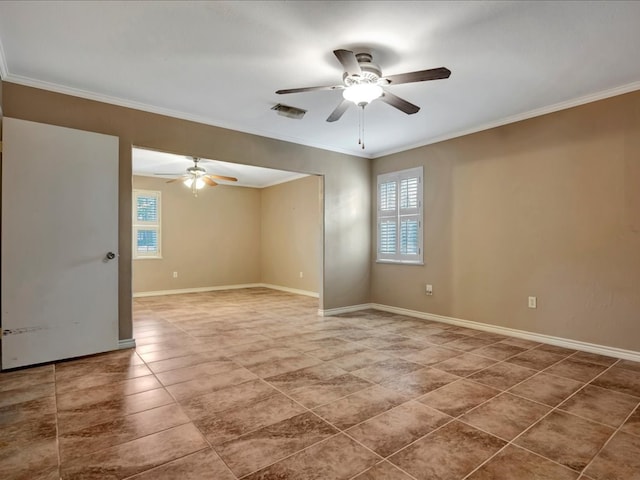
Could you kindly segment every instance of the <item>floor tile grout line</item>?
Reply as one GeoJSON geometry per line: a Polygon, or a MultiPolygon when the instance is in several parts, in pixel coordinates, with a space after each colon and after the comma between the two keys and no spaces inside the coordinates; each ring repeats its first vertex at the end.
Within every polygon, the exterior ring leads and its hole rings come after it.
{"type": "MultiPolygon", "coordinates": [[[[510,446],[512,446],[525,449],[531,453],[535,453],[539,456],[564,467],[567,468],[567,467],[554,460],[539,454],[519,445],[513,442],[552,413],[556,409],[552,407],[548,412],[533,422],[521,432],[510,440],[506,440],[506,444],[501,448],[466,475],[462,480],[466,479],[476,471],[480,469],[494,458],[501,452],[510,446]]],[[[494,436],[502,438],[498,436],[485,431],[477,426],[469,425],[472,427],[494,436]]],[[[582,386],[582,387],[568,397],[567,399],[579,392],[585,385],[582,386]]],[[[480,407],[483,404],[481,404],[465,413],[465,414],[480,407]]],[[[514,387],[526,381],[526,379],[514,386],[514,387]]],[[[460,419],[464,423],[468,425],[469,424],[460,419]]],[[[576,470],[569,469],[574,472],[576,470]]],[[[579,476],[581,472],[577,472],[579,476]]],[[[490,400],[499,396],[498,395],[490,400]]]]}
{"type": "MultiPolygon", "coordinates": [[[[138,436],[134,438],[107,446],[102,448],[97,449],[87,453],[84,453],[75,457],[68,459],[71,462],[78,459],[89,456],[94,455],[105,450],[116,447],[160,433],[179,427],[187,425],[193,423],[190,419],[189,421],[168,427],[143,435],[138,436]]],[[[158,408],[162,408],[169,405],[158,406],[144,411],[152,410],[158,408]]],[[[89,427],[88,428],[94,427],[101,424],[97,424],[89,427]]],[[[125,416],[119,418],[125,418],[125,416]]]]}
{"type": "MultiPolygon", "coordinates": [[[[455,421],[459,421],[464,424],[481,431],[487,434],[506,442],[504,446],[496,452],[484,462],[475,469],[480,468],[483,464],[487,462],[510,444],[510,442],[492,433],[486,431],[478,427],[470,425],[462,420],[460,418],[469,412],[478,408],[501,395],[507,392],[493,387],[489,387],[499,392],[499,393],[470,409],[455,417],[451,416],[451,420],[419,438],[408,444],[386,457],[384,459],[388,461],[391,456],[395,455],[428,436],[432,435],[437,431],[449,424],[455,421]]],[[[436,391],[458,381],[462,380],[462,379],[471,381],[479,385],[488,386],[472,380],[468,377],[461,377],[460,379],[438,388],[432,391],[436,391]]],[[[533,376],[528,377],[517,384],[513,385],[513,387],[527,380],[533,376]]],[[[491,365],[491,367],[504,362],[504,361],[491,365]]],[[[431,391],[418,398],[420,398],[432,392],[431,391]]],[[[536,420],[532,425],[538,422],[536,420]]],[[[478,374],[479,372],[473,372],[478,374]]],[[[420,400],[416,399],[414,400],[418,401],[420,400]]]]}
{"type": "MultiPolygon", "coordinates": [[[[276,387],[272,385],[263,378],[257,376],[256,379],[242,383],[247,383],[251,381],[260,381],[296,403],[304,409],[305,411],[310,413],[317,417],[324,422],[332,426],[337,432],[333,435],[327,438],[314,443],[285,457],[279,459],[266,466],[264,466],[255,471],[239,477],[233,472],[227,463],[219,454],[215,445],[211,444],[204,433],[195,425],[195,421],[191,420],[203,436],[209,445],[236,478],[241,478],[261,470],[299,452],[307,448],[329,439],[343,432],[343,431],[297,401],[276,387]]],[[[239,436],[229,440],[231,441],[246,435],[250,434],[267,427],[271,425],[261,427],[245,432],[239,436]]],[[[303,413],[300,413],[282,420],[281,421],[287,420],[303,413]]],[[[202,395],[206,395],[212,392],[208,392],[202,395]]],[[[198,397],[198,396],[188,398],[190,399],[198,397]]],[[[249,371],[246,367],[241,367],[249,371]]],[[[180,405],[181,402],[175,401],[180,405]]]]}
{"type": "MultiPolygon", "coordinates": [[[[102,448],[93,451],[70,459],[71,461],[83,457],[93,455],[99,452],[112,448],[159,433],[167,431],[177,427],[189,424],[193,424],[197,430],[197,427],[186,413],[184,414],[190,421],[168,427],[140,436],[102,448]]],[[[173,404],[165,404],[149,408],[129,414],[119,416],[119,418],[125,418],[137,414],[168,406],[173,404]]],[[[174,401],[173,403],[179,407],[182,412],[182,405],[171,395],[157,378],[156,379],[158,382],[167,393],[174,401]]],[[[72,430],[67,433],[77,432],[85,429],[86,428],[91,428],[106,422],[89,425],[78,430],[72,430]]],[[[155,468],[165,464],[170,463],[178,459],[176,458],[156,466],[155,468]]],[[[60,469],[62,469],[60,450],[59,448],[60,469]]],[[[184,456],[186,456],[197,452],[192,452],[184,456]]],[[[57,438],[59,444],[60,435],[57,438]]],[[[203,434],[204,440],[208,442],[203,434]]],[[[145,390],[148,391],[155,390],[157,389],[145,390]]],[[[137,352],[133,352],[137,355],[137,352]]],[[[143,391],[138,393],[144,393],[143,391]]],[[[56,414],[57,412],[57,406],[56,408],[56,414]]],[[[156,375],[152,373],[151,375],[156,375]]]]}
{"type": "MultiPolygon", "coordinates": [[[[376,419],[389,412],[409,403],[414,402],[419,403],[419,404],[443,414],[452,419],[457,418],[449,415],[434,408],[422,403],[417,400],[418,397],[412,398],[391,407],[386,410],[366,419],[348,427],[344,431],[351,429],[364,424],[372,420],[376,419]]],[[[422,436],[425,436],[432,432],[428,432],[427,434],[422,436]]]]}
{"type": "Polygon", "coordinates": [[[230,473],[237,479],[239,478],[224,459],[220,455],[218,451],[216,450],[214,446],[209,440],[205,434],[195,422],[196,421],[190,418],[192,417],[188,417],[193,425],[204,439],[208,446],[212,450],[225,466],[230,473]]]}
{"type": "MultiPolygon", "coordinates": [[[[184,425],[191,424],[196,428],[210,448],[212,448],[206,437],[202,433],[189,416],[185,414],[189,421],[184,423],[153,432],[146,435],[139,436],[133,439],[122,442],[103,448],[102,448],[81,456],[94,455],[99,452],[105,450],[137,440],[184,425]]],[[[149,370],[163,390],[173,399],[173,403],[175,404],[183,411],[182,406],[165,387],[153,371],[149,367],[149,370]]],[[[185,455],[181,457],[173,459],[153,467],[153,469],[180,459],[197,452],[204,450],[204,448],[185,455]]],[[[148,408],[132,414],[121,416],[121,418],[125,418],[131,415],[148,411],[158,408],[161,408],[170,404],[148,408]]],[[[143,362],[148,369],[147,363],[138,353],[134,347],[133,351],[143,362]]],[[[142,473],[151,469],[147,469],[137,473],[135,475],[142,473]]],[[[60,471],[62,467],[60,463],[60,471]]]]}
{"type": "MultiPolygon", "coordinates": [[[[471,378],[471,377],[484,371],[497,366],[501,364],[515,365],[516,367],[525,368],[538,372],[541,372],[538,370],[536,370],[529,367],[523,367],[519,365],[508,362],[507,360],[513,357],[509,357],[508,359],[500,360],[490,359],[496,362],[488,366],[472,372],[466,375],[462,376],[452,372],[448,372],[447,370],[443,370],[437,366],[439,363],[443,363],[449,360],[449,359],[437,363],[431,366],[431,368],[435,368],[439,370],[447,373],[451,373],[479,384],[493,388],[498,390],[502,390],[491,385],[483,384],[471,378]]],[[[535,373],[530,376],[526,378],[529,378],[535,376],[535,373]]],[[[462,352],[466,353],[473,354],[471,352],[462,352]]]]}
{"type": "Polygon", "coordinates": [[[320,444],[328,442],[330,440],[343,434],[343,432],[337,428],[337,432],[330,436],[326,438],[305,447],[301,449],[291,453],[268,464],[248,473],[236,478],[242,479],[261,471],[266,469],[272,466],[296,455],[311,448],[320,444]]]}
{"type": "MultiPolygon", "coordinates": [[[[348,428],[344,429],[339,428],[327,419],[321,416],[298,401],[295,398],[291,397],[286,393],[270,383],[264,378],[260,378],[261,381],[277,391],[297,404],[303,408],[307,413],[311,413],[322,421],[328,424],[335,429],[337,433],[326,439],[321,440],[310,445],[302,449],[296,451],[285,457],[279,459],[266,466],[260,468],[243,476],[242,478],[252,474],[269,467],[274,464],[284,460],[313,446],[328,440],[340,434],[342,434],[346,436],[360,445],[384,461],[384,457],[383,457],[347,433],[348,428]]],[[[240,436],[235,438],[240,438],[240,437],[262,429],[269,426],[266,426],[255,429],[250,432],[245,432],[240,436]]],[[[408,403],[408,401],[402,403],[387,410],[375,416],[383,415],[382,414],[405,403],[408,403]]],[[[349,396],[359,392],[355,392],[340,398],[345,398],[349,396]]],[[[281,420],[284,421],[294,417],[303,413],[281,420]]],[[[361,474],[363,472],[358,472],[356,476],[361,474]]],[[[374,383],[370,386],[376,386],[374,383]]],[[[217,452],[214,445],[213,447],[216,452],[217,452]]],[[[364,389],[371,387],[365,387],[364,389]]],[[[313,408],[319,408],[318,406],[313,408]]],[[[353,426],[348,427],[352,428],[353,426]]]]}
{"type": "MultiPolygon", "coordinates": [[[[581,474],[582,473],[586,472],[589,467],[612,440],[622,429],[631,416],[632,416],[640,404],[640,400],[634,408],[626,417],[603,444],[601,447],[589,461],[585,467],[581,470],[581,474]]],[[[621,362],[619,360],[612,365],[591,381],[596,379],[605,373],[619,363],[621,362]]]]}
{"type": "Polygon", "coordinates": [[[419,480],[415,476],[411,474],[399,466],[390,462],[387,458],[383,458],[383,459],[370,467],[358,473],[353,476],[348,478],[348,480],[356,480],[358,476],[363,474],[374,468],[378,465],[383,464],[386,462],[406,475],[412,480],[419,480]]]}
{"type": "MultiPolygon", "coordinates": [[[[556,409],[560,411],[580,418],[587,421],[611,428],[617,428],[614,426],[600,422],[560,408],[568,400],[575,395],[589,386],[629,396],[637,399],[636,401],[640,404],[640,397],[628,394],[607,388],[598,386],[590,383],[598,377],[595,377],[587,383],[566,377],[558,377],[557,375],[549,374],[543,371],[539,372],[504,390],[487,401],[491,400],[503,394],[508,394],[551,409],[556,409]],[[560,378],[571,380],[581,383],[581,386],[568,396],[554,406],[550,405],[534,399],[531,399],[517,393],[512,392],[512,389],[520,385],[537,376],[542,373],[560,378]]],[[[495,389],[500,390],[496,388],[479,382],[470,378],[466,377],[464,378],[478,385],[495,389]]],[[[465,413],[465,414],[477,409],[487,402],[483,402],[465,413]]],[[[604,371],[600,373],[606,373],[604,371]]]]}
{"type": "MultiPolygon", "coordinates": [[[[485,430],[483,428],[470,424],[458,417],[455,418],[457,420],[471,427],[498,438],[506,443],[505,445],[484,461],[462,479],[464,480],[483,466],[488,463],[502,451],[510,446],[524,450],[536,456],[546,460],[574,473],[580,474],[581,473],[562,464],[557,461],[547,457],[524,446],[512,442],[524,432],[524,431],[519,434],[511,440],[508,440],[495,434],[485,430]]],[[[532,427],[539,422],[551,412],[549,412],[533,422],[526,430],[532,427]]],[[[461,415],[465,415],[466,413],[461,415]]]]}
{"type": "Polygon", "coordinates": [[[466,480],[471,477],[474,473],[489,463],[501,453],[510,447],[524,450],[526,452],[542,459],[550,462],[566,470],[579,476],[581,472],[578,472],[554,460],[548,458],[538,453],[519,445],[514,444],[508,441],[504,446],[480,464],[477,466],[464,477],[460,480],[466,480]]]}
{"type": "MultiPolygon", "coordinates": [[[[554,408],[560,412],[574,416],[590,422],[613,429],[619,428],[619,426],[610,425],[590,418],[588,418],[576,413],[561,409],[560,406],[561,404],[566,402],[566,400],[560,404],[555,407],[554,408]]],[[[578,390],[576,393],[578,393],[583,390],[587,387],[593,385],[587,384],[586,384],[578,390]]],[[[640,404],[640,399],[636,399],[636,406],[632,409],[631,414],[640,404]]],[[[620,393],[613,390],[608,390],[615,393],[620,393]]],[[[624,420],[628,419],[628,415],[624,420]]]]}
{"type": "MultiPolygon", "coordinates": [[[[511,440],[507,440],[503,439],[497,435],[486,431],[476,426],[471,425],[460,418],[470,412],[479,408],[485,404],[503,394],[508,393],[508,390],[501,390],[499,394],[496,395],[467,411],[454,418],[460,421],[465,424],[489,434],[507,442],[503,447],[479,465],[471,472],[464,478],[466,478],[487,463],[510,445],[530,451],[529,450],[513,442],[534,426],[539,423],[556,409],[559,404],[554,407],[551,407],[547,405],[536,402],[535,403],[545,406],[545,407],[550,408],[548,412],[533,422],[524,430],[517,435],[511,440]]],[[[527,381],[540,373],[544,372],[544,370],[540,370],[535,374],[526,378],[519,382],[509,387],[511,389],[527,381]]],[[[588,385],[590,383],[584,383],[581,387],[564,399],[562,403],[566,402],[570,398],[572,397],[588,385]]],[[[569,468],[559,463],[535,452],[531,451],[531,453],[535,453],[539,456],[559,465],[563,466],[565,468],[569,468]]],[[[475,383],[480,385],[487,386],[487,385],[477,382],[467,376],[468,377],[463,377],[475,383]]],[[[616,362],[602,372],[598,376],[602,374],[618,362],[616,362]]],[[[556,364],[553,364],[546,368],[549,368],[556,364]]],[[[565,359],[555,362],[558,363],[565,359]]],[[[595,378],[590,381],[594,381],[597,376],[595,378]]],[[[575,470],[571,469],[570,470],[575,472],[575,470]]],[[[532,400],[526,399],[530,401],[532,400]]]]}
{"type": "Polygon", "coordinates": [[[205,451],[208,448],[206,447],[193,451],[181,456],[154,466],[154,467],[147,469],[141,471],[129,476],[123,478],[122,480],[127,480],[132,479],[140,475],[160,468],[168,464],[178,461],[187,457],[191,455],[205,451]]]}
{"type": "MultiPolygon", "coordinates": [[[[70,458],[69,461],[73,461],[85,457],[91,456],[102,451],[144,438],[154,435],[158,433],[165,432],[174,428],[179,427],[193,423],[193,422],[190,418],[189,421],[168,427],[143,435],[110,445],[103,448],[99,448],[88,453],[85,453],[76,457],[70,458]]],[[[141,411],[119,417],[120,418],[125,418],[135,414],[145,412],[159,408],[163,408],[172,404],[168,404],[149,408],[141,411]]],[[[158,466],[178,460],[178,458],[176,458],[156,466],[158,466]]],[[[102,424],[98,423],[98,424],[89,425],[85,428],[91,428],[102,424]]],[[[74,430],[67,432],[70,433],[77,432],[83,430],[85,429],[74,430]]],[[[58,450],[58,456],[61,460],[60,450],[58,450]]],[[[182,409],[181,405],[176,402],[176,405],[182,409]]],[[[190,455],[197,452],[191,452],[184,456],[190,455]]],[[[60,462],[60,469],[62,468],[62,464],[60,462]]],[[[59,443],[59,437],[58,438],[58,445],[59,443]]]]}
{"type": "MultiPolygon", "coordinates": [[[[341,434],[349,438],[384,461],[387,459],[376,452],[349,434],[347,430],[366,421],[370,420],[404,404],[412,400],[410,400],[402,403],[384,411],[377,415],[357,424],[344,429],[340,428],[327,419],[321,416],[312,410],[308,408],[276,387],[272,385],[265,380],[261,379],[270,386],[289,398],[293,401],[297,403],[309,413],[311,413],[322,421],[328,424],[338,431],[336,434],[326,439],[321,440],[315,443],[295,452],[288,456],[273,462],[270,466],[311,447],[319,444],[341,434]]],[[[247,475],[257,472],[266,468],[269,466],[259,468],[258,470],[248,473],[247,475]]],[[[357,473],[354,477],[356,477],[368,469],[357,473]]],[[[341,398],[346,398],[348,395],[341,398]]],[[[415,478],[412,475],[411,478],[415,478]]]]}
{"type": "MultiPolygon", "coordinates": [[[[546,418],[558,409],[558,405],[550,409],[544,416],[543,416],[524,430],[508,443],[521,448],[520,445],[515,443],[516,440],[521,437],[527,432],[535,426],[542,422],[546,418]]],[[[564,399],[563,403],[576,395],[591,383],[585,383],[584,385],[564,399]]],[[[616,362],[604,370],[590,381],[591,382],[603,374],[614,366],[617,362],[616,362]]],[[[552,461],[559,464],[560,463],[541,455],[542,457],[552,461]]],[[[584,471],[584,467],[582,470],[576,472],[580,475],[584,471]]],[[[560,411],[564,413],[561,409],[560,411]]],[[[571,469],[573,471],[577,470],[571,469]]]]}
{"type": "MultiPolygon", "coordinates": [[[[357,378],[368,382],[370,384],[360,389],[342,396],[321,404],[316,405],[310,408],[305,406],[306,409],[313,410],[318,409],[344,399],[353,395],[361,392],[364,390],[377,386],[378,384],[369,381],[353,375],[357,378]]],[[[293,400],[300,404],[296,399],[283,392],[282,393],[286,395],[293,400]]],[[[309,386],[317,385],[323,381],[319,381],[314,383],[309,386]]],[[[341,376],[342,375],[337,375],[336,377],[332,377],[327,380],[341,376]]]]}
{"type": "Polygon", "coordinates": [[[384,460],[388,461],[395,466],[397,465],[390,461],[390,458],[407,449],[421,440],[425,438],[434,434],[440,430],[456,421],[458,419],[455,417],[450,417],[450,419],[446,422],[431,431],[407,444],[390,454],[385,457],[384,456],[384,460]]]}
{"type": "MultiPolygon", "coordinates": [[[[628,418],[621,425],[621,429],[625,424],[634,413],[639,413],[640,415],[640,402],[632,411],[628,418]]],[[[628,432],[623,432],[634,437],[639,438],[640,438],[640,432],[638,433],[631,432],[627,431],[628,432]]]]}

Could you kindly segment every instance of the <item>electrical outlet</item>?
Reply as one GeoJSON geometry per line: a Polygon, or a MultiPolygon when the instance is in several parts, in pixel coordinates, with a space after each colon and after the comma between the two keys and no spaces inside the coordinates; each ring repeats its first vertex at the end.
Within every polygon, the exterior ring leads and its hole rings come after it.
{"type": "Polygon", "coordinates": [[[301,270],[299,273],[299,278],[303,278],[303,273],[301,270]]]}
{"type": "Polygon", "coordinates": [[[433,295],[433,286],[430,284],[426,284],[425,291],[426,295],[433,295]]]}
{"type": "Polygon", "coordinates": [[[533,296],[529,296],[528,299],[528,307],[532,309],[536,309],[537,307],[537,297],[533,296]]]}
{"type": "Polygon", "coordinates": [[[174,271],[172,276],[174,277],[172,278],[177,278],[178,276],[178,272],[176,271],[174,271]]]}

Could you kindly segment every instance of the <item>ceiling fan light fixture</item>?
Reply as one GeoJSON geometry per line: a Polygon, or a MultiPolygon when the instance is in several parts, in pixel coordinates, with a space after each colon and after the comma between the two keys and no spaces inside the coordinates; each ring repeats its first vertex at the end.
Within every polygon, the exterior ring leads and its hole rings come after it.
{"type": "Polygon", "coordinates": [[[352,85],[344,89],[343,94],[344,99],[352,102],[358,106],[363,106],[380,97],[383,95],[383,89],[378,85],[370,83],[361,83],[352,85]]]}
{"type": "Polygon", "coordinates": [[[194,185],[194,179],[195,181],[195,189],[200,189],[204,188],[205,184],[205,183],[201,176],[190,176],[183,181],[184,185],[191,189],[194,185]]]}

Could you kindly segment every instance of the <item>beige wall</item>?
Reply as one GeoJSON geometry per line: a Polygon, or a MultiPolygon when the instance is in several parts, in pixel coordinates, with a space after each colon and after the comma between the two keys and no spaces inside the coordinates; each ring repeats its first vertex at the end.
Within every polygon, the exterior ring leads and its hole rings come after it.
{"type": "Polygon", "coordinates": [[[372,188],[377,174],[424,164],[424,186],[425,266],[392,266],[372,263],[372,302],[638,351],[640,347],[640,117],[640,91],[378,159],[373,162],[372,188]],[[538,309],[527,309],[527,296],[538,296],[538,309]],[[430,298],[423,293],[425,283],[433,283],[434,295],[430,298]]]}
{"type": "Polygon", "coordinates": [[[320,175],[324,175],[323,262],[323,283],[320,287],[320,307],[326,309],[364,303],[369,300],[370,252],[371,244],[369,218],[371,199],[370,185],[371,165],[369,160],[160,115],[10,83],[2,82],[3,114],[9,117],[114,135],[120,138],[119,209],[119,307],[120,339],[131,338],[132,275],[131,266],[131,196],[132,186],[131,163],[131,148],[135,146],[232,162],[320,175]]]}
{"type": "Polygon", "coordinates": [[[162,259],[141,259],[133,261],[133,293],[253,283],[260,282],[260,189],[219,185],[214,188],[206,188],[200,191],[197,198],[181,183],[166,184],[166,180],[141,176],[133,176],[134,189],[157,190],[161,192],[161,247],[162,259]],[[178,272],[178,277],[173,279],[173,272],[178,272]]]}
{"type": "Polygon", "coordinates": [[[133,188],[161,191],[162,259],[139,259],[133,261],[133,293],[255,283],[264,283],[318,293],[321,279],[321,176],[311,176],[262,189],[228,186],[201,189],[197,198],[183,185],[152,177],[133,176],[133,188]],[[173,278],[173,272],[178,272],[178,278],[173,278]],[[298,277],[301,270],[304,278],[298,277]]]}
{"type": "Polygon", "coordinates": [[[261,222],[262,226],[261,251],[261,281],[265,283],[313,292],[317,292],[321,277],[320,267],[321,261],[321,206],[320,202],[321,188],[321,177],[309,176],[304,178],[262,189],[261,194],[261,222]],[[304,274],[300,279],[300,272],[304,274]]]}

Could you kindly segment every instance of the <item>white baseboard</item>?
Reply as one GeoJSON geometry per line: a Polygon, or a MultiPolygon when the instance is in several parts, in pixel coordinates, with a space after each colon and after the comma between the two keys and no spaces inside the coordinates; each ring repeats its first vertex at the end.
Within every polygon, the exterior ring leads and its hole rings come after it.
{"type": "Polygon", "coordinates": [[[372,303],[319,311],[319,315],[326,316],[354,312],[359,310],[372,309],[433,321],[509,336],[562,347],[577,350],[623,359],[640,362],[640,352],[559,337],[478,322],[422,312],[396,307],[372,303]]]}
{"type": "Polygon", "coordinates": [[[324,309],[318,309],[318,315],[325,317],[343,314],[346,313],[350,313],[358,311],[363,310],[374,308],[372,304],[362,304],[356,305],[322,310],[324,309]]]}
{"type": "Polygon", "coordinates": [[[271,289],[282,291],[290,293],[319,298],[319,294],[316,292],[309,291],[298,289],[291,288],[277,285],[269,284],[262,283],[257,285],[259,286],[271,289]]]}
{"type": "Polygon", "coordinates": [[[262,287],[291,293],[319,298],[319,293],[276,285],[263,283],[253,283],[249,284],[228,285],[209,287],[201,287],[182,289],[156,291],[138,292],[133,294],[133,298],[148,297],[183,294],[196,293],[237,289],[254,288],[262,287]]]}
{"type": "Polygon", "coordinates": [[[185,289],[166,290],[158,291],[138,292],[133,294],[133,298],[147,297],[182,294],[197,293],[213,291],[236,289],[253,288],[264,286],[263,284],[257,283],[252,283],[250,284],[226,285],[222,286],[189,288],[185,289]]]}
{"type": "Polygon", "coordinates": [[[124,349],[135,348],[136,346],[135,339],[131,338],[129,339],[122,339],[118,341],[118,348],[120,349],[124,349]]]}

